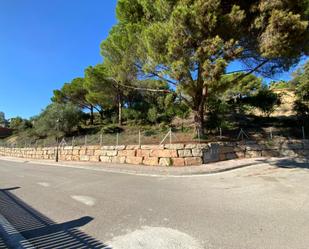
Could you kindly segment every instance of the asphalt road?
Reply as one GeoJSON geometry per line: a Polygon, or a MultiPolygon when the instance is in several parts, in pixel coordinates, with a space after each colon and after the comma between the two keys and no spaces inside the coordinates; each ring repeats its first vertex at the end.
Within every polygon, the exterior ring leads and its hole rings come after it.
{"type": "Polygon", "coordinates": [[[24,248],[78,248],[149,249],[153,248],[178,249],[224,248],[233,249],[269,248],[294,249],[309,248],[309,175],[308,164],[284,159],[270,163],[265,163],[223,173],[201,176],[175,177],[153,177],[121,174],[83,169],[31,164],[27,163],[0,161],[0,224],[7,224],[0,240],[0,248],[5,248],[3,240],[13,248],[20,242],[24,248]]]}

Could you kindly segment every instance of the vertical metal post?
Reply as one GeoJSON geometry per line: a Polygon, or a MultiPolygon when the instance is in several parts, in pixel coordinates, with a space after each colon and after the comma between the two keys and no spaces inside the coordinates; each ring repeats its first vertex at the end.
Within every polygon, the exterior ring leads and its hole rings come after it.
{"type": "Polygon", "coordinates": [[[170,144],[171,146],[172,142],[172,129],[170,128],[169,136],[170,144]]]}
{"type": "Polygon", "coordinates": [[[141,131],[139,129],[139,136],[138,140],[139,144],[139,148],[141,145],[141,131]]]}
{"type": "Polygon", "coordinates": [[[273,137],[272,128],[270,128],[270,138],[272,141],[273,137]]]}
{"type": "Polygon", "coordinates": [[[119,133],[117,133],[116,138],[116,144],[118,147],[119,143],[119,133]]]}
{"type": "Polygon", "coordinates": [[[303,125],[302,127],[302,132],[303,138],[305,141],[305,129],[303,125]]]}
{"type": "Polygon", "coordinates": [[[103,140],[103,136],[104,135],[100,134],[100,146],[102,146],[103,140]]]}
{"type": "Polygon", "coordinates": [[[57,132],[56,143],[57,141],[56,150],[56,154],[55,161],[58,162],[59,160],[59,124],[60,120],[58,119],[56,120],[57,124],[57,132]]]}
{"type": "Polygon", "coordinates": [[[200,132],[200,131],[201,130],[197,129],[198,140],[200,144],[201,143],[200,132]]]}
{"type": "Polygon", "coordinates": [[[219,138],[221,141],[222,137],[222,128],[220,126],[219,131],[219,135],[220,133],[219,138]]]}

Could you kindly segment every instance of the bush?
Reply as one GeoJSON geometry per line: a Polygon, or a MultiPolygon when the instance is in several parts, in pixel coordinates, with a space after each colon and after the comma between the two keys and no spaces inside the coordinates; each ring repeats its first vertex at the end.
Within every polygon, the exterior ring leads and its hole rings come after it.
{"type": "Polygon", "coordinates": [[[119,133],[123,132],[123,128],[120,127],[116,125],[112,124],[105,126],[101,129],[101,131],[102,133],[107,134],[112,134],[119,133]]]}

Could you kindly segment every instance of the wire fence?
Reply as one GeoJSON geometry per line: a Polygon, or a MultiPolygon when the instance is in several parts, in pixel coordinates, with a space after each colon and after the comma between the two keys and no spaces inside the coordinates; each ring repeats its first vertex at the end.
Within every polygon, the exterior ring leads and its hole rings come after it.
{"type": "Polygon", "coordinates": [[[170,129],[167,131],[156,132],[142,131],[138,130],[134,132],[130,131],[130,133],[125,132],[110,134],[105,134],[101,133],[66,137],[59,138],[51,137],[44,139],[40,139],[29,137],[17,138],[13,141],[9,139],[6,140],[0,139],[0,146],[5,147],[54,147],[58,145],[63,146],[71,146],[110,145],[151,145],[182,143],[203,143],[219,141],[229,141],[250,140],[254,140],[258,141],[263,140],[271,140],[280,138],[289,139],[309,139],[309,131],[302,127],[276,128],[270,127],[268,128],[240,128],[231,130],[227,130],[220,128],[215,129],[203,136],[195,132],[194,129],[184,132],[170,129]]]}

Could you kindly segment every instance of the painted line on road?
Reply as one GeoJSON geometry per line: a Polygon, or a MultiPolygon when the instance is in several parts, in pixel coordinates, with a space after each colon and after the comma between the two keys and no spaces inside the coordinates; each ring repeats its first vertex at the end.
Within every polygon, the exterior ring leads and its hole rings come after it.
{"type": "Polygon", "coordinates": [[[49,183],[45,182],[38,182],[37,184],[44,187],[48,187],[51,185],[49,183]]]}
{"type": "Polygon", "coordinates": [[[35,247],[20,234],[9,222],[5,217],[0,214],[0,235],[9,248],[24,249],[35,249],[35,247]]]}
{"type": "Polygon", "coordinates": [[[95,198],[93,198],[89,196],[82,196],[78,195],[74,195],[72,196],[71,197],[71,198],[88,206],[94,206],[96,202],[95,198]]]}

